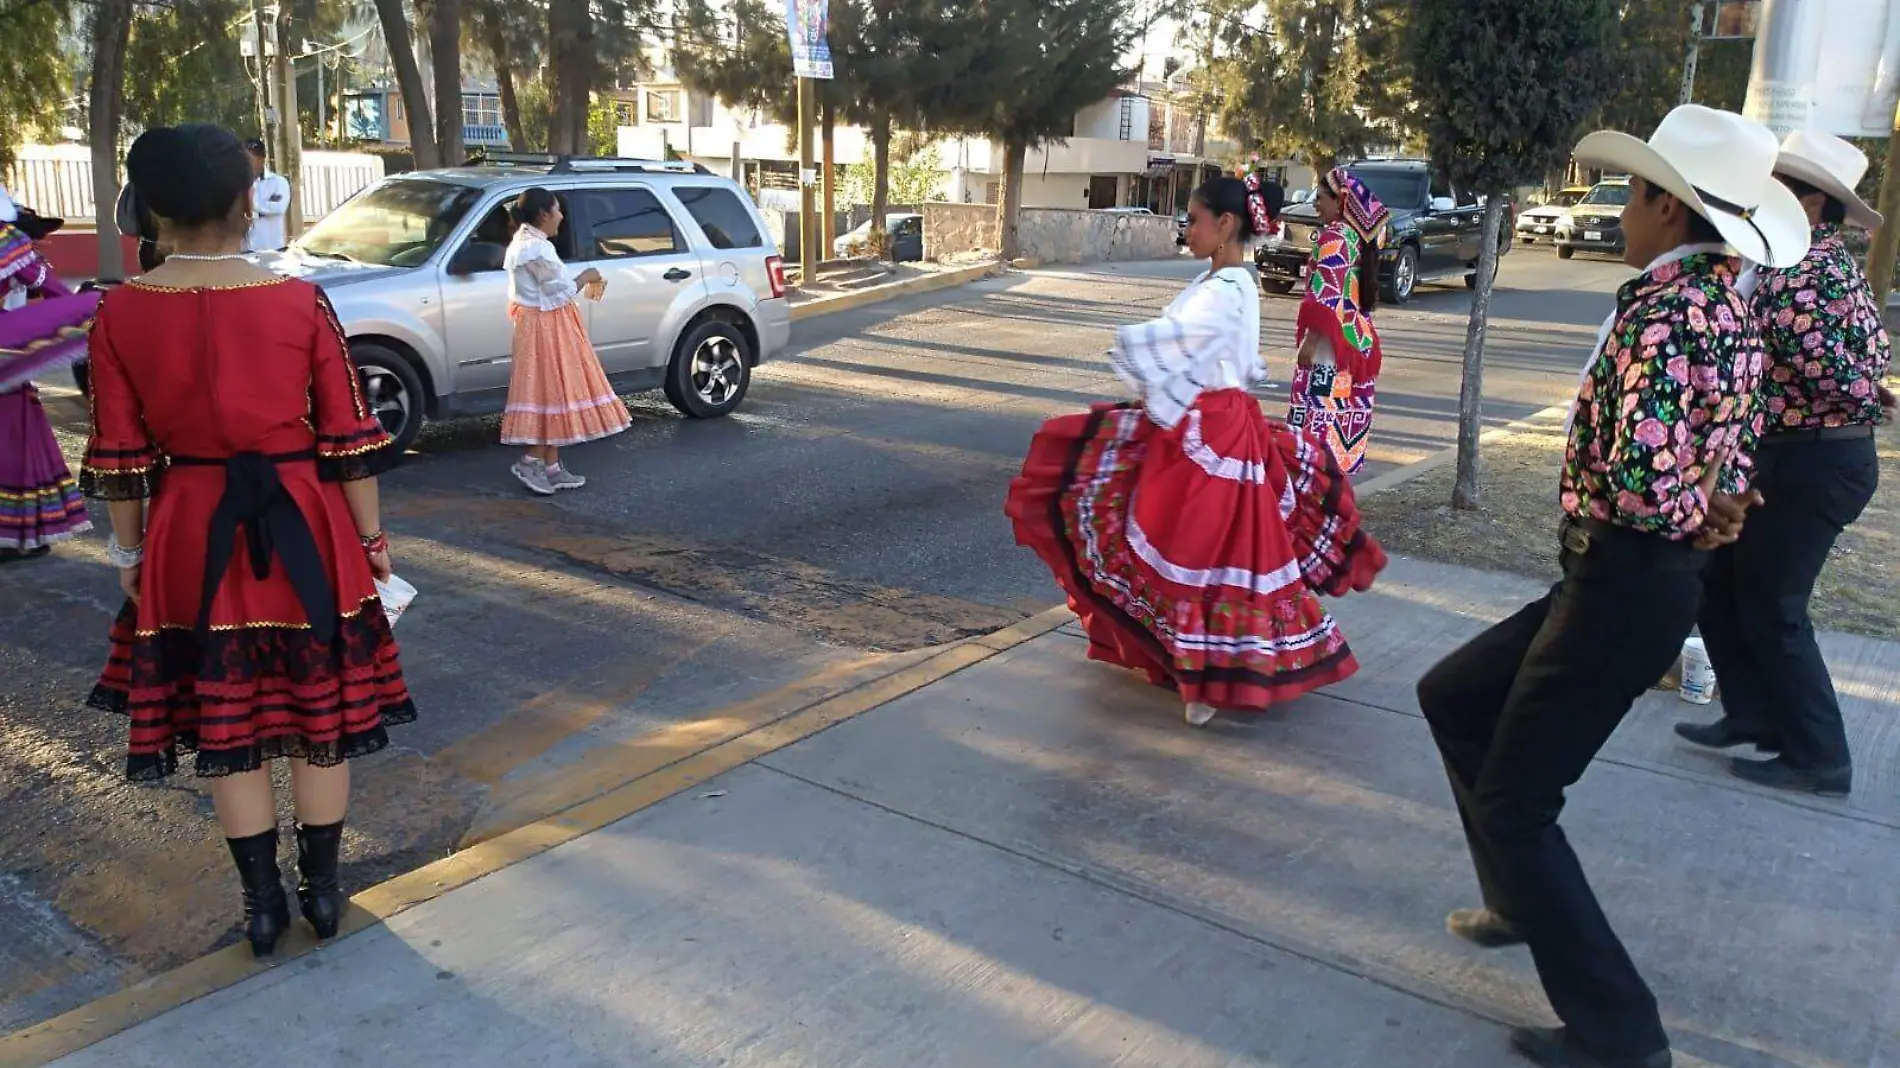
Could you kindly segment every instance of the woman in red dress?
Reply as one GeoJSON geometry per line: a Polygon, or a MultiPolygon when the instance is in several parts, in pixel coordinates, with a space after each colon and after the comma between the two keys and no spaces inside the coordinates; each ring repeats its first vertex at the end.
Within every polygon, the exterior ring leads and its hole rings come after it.
{"type": "Polygon", "coordinates": [[[376,472],[394,458],[391,440],[367,409],[336,317],[319,288],[258,269],[237,254],[248,225],[251,160],[234,134],[210,125],[150,130],[133,143],[128,175],[159,218],[173,254],[165,264],[104,297],[91,333],[93,432],[82,467],[82,488],[108,502],[113,537],[107,548],[129,600],[111,629],[111,654],[91,704],[130,716],[129,779],[156,780],[177,770],[180,750],[195,750],[195,773],[206,778],[243,886],[247,936],[257,956],[270,954],[290,920],[277,860],[278,829],[269,762],[289,758],[295,807],[300,910],[322,939],[334,935],[347,903],[336,876],[349,788],[348,760],[385,747],[385,725],[415,718],[396,650],[373,580],[391,572],[387,543],[380,531],[376,472]]]}
{"type": "Polygon", "coordinates": [[[1246,265],[1248,241],[1273,225],[1259,190],[1236,178],[1218,178],[1197,189],[1190,203],[1187,245],[1212,265],[1154,321],[1120,328],[1110,358],[1114,370],[1142,399],[1050,420],[1036,436],[1005,504],[1019,543],[1034,549],[1051,569],[1090,637],[1090,658],[1142,671],[1153,683],[1178,689],[1190,724],[1205,725],[1219,710],[1258,711],[1350,676],[1358,664],[1318,596],[1367,589],[1386,559],[1379,545],[1361,531],[1347,475],[1320,441],[1266,417],[1247,388],[1262,378],[1258,287],[1246,265]]]}

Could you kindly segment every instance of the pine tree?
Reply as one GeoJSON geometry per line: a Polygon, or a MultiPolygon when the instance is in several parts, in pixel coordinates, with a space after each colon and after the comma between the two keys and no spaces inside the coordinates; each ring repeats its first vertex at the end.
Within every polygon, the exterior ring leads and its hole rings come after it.
{"type": "Polygon", "coordinates": [[[1462,509],[1477,508],[1479,495],[1478,441],[1482,394],[1482,354],[1506,200],[1512,187],[1538,181],[1569,156],[1585,120],[1599,111],[1615,72],[1595,60],[1615,44],[1616,10],[1611,0],[1548,0],[1533,6],[1517,0],[1419,0],[1415,13],[1414,92],[1427,123],[1434,164],[1457,186],[1485,197],[1483,246],[1468,324],[1460,400],[1457,474],[1452,505],[1462,509]]]}
{"type": "Polygon", "coordinates": [[[1361,154],[1378,141],[1402,140],[1416,113],[1409,90],[1411,62],[1406,50],[1411,5],[1403,0],[1201,0],[1214,29],[1218,54],[1211,66],[1222,126],[1236,140],[1276,158],[1300,159],[1319,173],[1331,168],[1341,157],[1361,154]]]}
{"type": "Polygon", "coordinates": [[[1001,251],[1006,261],[1020,253],[1018,223],[1027,150],[1072,137],[1076,113],[1109,97],[1124,81],[1128,73],[1119,66],[1133,35],[1128,0],[966,0],[946,4],[943,30],[958,40],[979,45],[968,52],[962,75],[936,98],[944,128],[984,134],[1002,144],[1006,169],[998,210],[1001,251]]]}

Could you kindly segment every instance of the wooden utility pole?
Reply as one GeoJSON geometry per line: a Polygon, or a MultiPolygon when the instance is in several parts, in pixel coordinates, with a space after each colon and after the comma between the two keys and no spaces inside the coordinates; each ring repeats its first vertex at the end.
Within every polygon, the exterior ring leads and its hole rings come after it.
{"type": "Polygon", "coordinates": [[[822,136],[822,216],[821,239],[824,253],[819,258],[828,258],[832,242],[838,233],[835,224],[836,194],[835,141],[834,134],[835,117],[833,104],[827,101],[823,109],[822,136]]]}
{"type": "Polygon", "coordinates": [[[1883,221],[1872,237],[1867,268],[1868,280],[1874,291],[1878,307],[1884,310],[1891,291],[1896,258],[1896,240],[1900,235],[1896,230],[1896,223],[1900,221],[1900,110],[1897,110],[1889,142],[1878,205],[1883,221]]]}
{"type": "Polygon", "coordinates": [[[278,169],[289,185],[291,193],[285,216],[285,235],[287,241],[298,236],[304,226],[301,211],[301,130],[295,71],[291,56],[292,33],[287,5],[280,0],[276,22],[277,52],[275,63],[280,106],[278,121],[278,169]]]}
{"type": "Polygon", "coordinates": [[[816,123],[816,87],[810,78],[797,78],[800,203],[800,244],[801,286],[808,287],[815,283],[817,271],[817,212],[813,128],[816,123]]]}

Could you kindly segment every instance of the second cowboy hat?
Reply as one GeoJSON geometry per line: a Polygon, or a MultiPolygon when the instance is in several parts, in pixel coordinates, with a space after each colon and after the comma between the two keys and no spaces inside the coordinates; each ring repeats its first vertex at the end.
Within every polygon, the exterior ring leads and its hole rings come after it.
{"type": "Polygon", "coordinates": [[[1856,190],[1868,167],[1868,159],[1861,150],[1842,138],[1826,134],[1796,131],[1783,140],[1775,170],[1779,174],[1796,179],[1826,194],[1845,206],[1847,224],[1871,231],[1879,227],[1883,217],[1860,197],[1856,190]]]}
{"type": "Polygon", "coordinates": [[[1811,232],[1803,209],[1794,195],[1773,176],[1780,147],[1771,130],[1738,114],[1687,104],[1669,112],[1647,142],[1617,131],[1599,131],[1585,136],[1573,152],[1579,162],[1627,172],[1667,191],[1714,225],[1725,241],[1746,259],[1773,268],[1793,266],[1807,254],[1811,232]]]}

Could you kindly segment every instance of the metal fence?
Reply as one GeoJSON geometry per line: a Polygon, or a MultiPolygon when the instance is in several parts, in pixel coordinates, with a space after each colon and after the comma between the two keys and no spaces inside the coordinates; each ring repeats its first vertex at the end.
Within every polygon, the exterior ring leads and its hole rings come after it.
{"type": "MultiPolygon", "coordinates": [[[[25,146],[6,174],[5,184],[14,200],[41,213],[83,223],[94,219],[95,207],[90,150],[82,145],[25,146]]],[[[306,224],[323,216],[384,174],[383,159],[367,153],[308,151],[303,153],[301,174],[296,184],[306,224]]]]}

